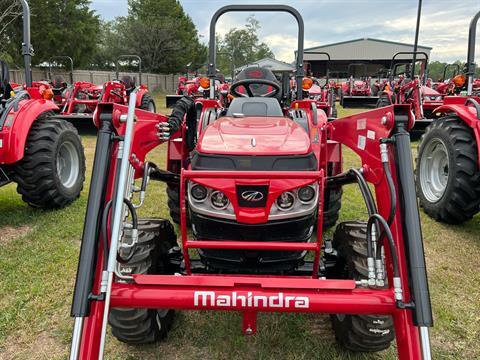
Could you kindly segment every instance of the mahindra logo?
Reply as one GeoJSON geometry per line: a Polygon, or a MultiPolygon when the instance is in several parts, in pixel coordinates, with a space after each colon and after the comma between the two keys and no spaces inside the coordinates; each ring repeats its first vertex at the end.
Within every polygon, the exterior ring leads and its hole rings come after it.
{"type": "Polygon", "coordinates": [[[248,292],[244,295],[240,295],[233,291],[231,294],[218,295],[213,291],[194,291],[194,306],[213,307],[232,307],[255,308],[309,308],[309,297],[303,296],[286,296],[281,292],[276,295],[267,296],[263,295],[255,295],[251,292],[248,292]]]}
{"type": "Polygon", "coordinates": [[[246,201],[255,202],[262,200],[264,196],[260,191],[256,191],[248,190],[250,191],[245,191],[241,193],[241,197],[246,201]]]}

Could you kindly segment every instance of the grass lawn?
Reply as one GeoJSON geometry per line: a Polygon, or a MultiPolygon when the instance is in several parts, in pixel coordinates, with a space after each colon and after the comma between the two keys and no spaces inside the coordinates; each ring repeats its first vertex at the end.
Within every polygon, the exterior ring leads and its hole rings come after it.
{"type": "MultiPolygon", "coordinates": [[[[64,359],[68,356],[72,325],[69,315],[93,158],[96,136],[84,132],[82,138],[87,158],[87,180],[80,199],[62,211],[45,211],[33,209],[24,204],[17,193],[15,183],[0,188],[0,359],[64,359]]],[[[336,345],[328,315],[260,314],[258,324],[258,335],[248,338],[241,335],[241,318],[237,313],[219,312],[178,312],[174,327],[168,339],[160,344],[138,347],[127,346],[108,336],[106,359],[350,359],[396,359],[395,347],[381,354],[356,356],[345,352],[336,345]]],[[[480,359],[480,273],[478,267],[480,256],[480,215],[461,226],[451,226],[437,223],[421,213],[435,323],[431,334],[434,359],[480,359]]],[[[149,188],[149,196],[146,204],[141,210],[140,216],[168,217],[165,192],[162,184],[152,182],[149,188]]],[[[341,217],[341,221],[366,217],[366,211],[356,186],[345,187],[341,217]]],[[[155,150],[150,159],[162,167],[165,161],[164,148],[155,150]]],[[[345,151],[345,168],[359,165],[356,156],[350,151],[345,151]]],[[[344,116],[361,110],[339,109],[339,116],[344,116]]],[[[164,98],[157,97],[157,105],[164,105],[164,98]]],[[[416,153],[416,144],[412,148],[416,153]]]]}

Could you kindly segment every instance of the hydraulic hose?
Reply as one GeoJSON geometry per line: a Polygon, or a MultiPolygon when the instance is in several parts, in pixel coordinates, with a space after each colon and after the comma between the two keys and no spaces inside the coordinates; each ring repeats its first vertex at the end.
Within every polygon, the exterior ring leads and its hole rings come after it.
{"type": "Polygon", "coordinates": [[[372,214],[369,219],[367,225],[367,238],[371,243],[371,227],[374,221],[378,223],[382,226],[384,232],[388,240],[388,244],[389,246],[392,259],[393,268],[394,272],[394,277],[399,277],[400,272],[399,271],[399,263],[395,245],[393,240],[393,236],[391,232],[390,228],[387,222],[381,215],[377,214],[372,214]]]}

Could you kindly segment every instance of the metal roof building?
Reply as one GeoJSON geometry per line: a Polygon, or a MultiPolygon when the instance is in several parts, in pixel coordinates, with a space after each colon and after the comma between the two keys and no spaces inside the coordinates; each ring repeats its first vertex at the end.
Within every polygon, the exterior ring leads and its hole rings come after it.
{"type": "MultiPolygon", "coordinates": [[[[308,54],[315,52],[326,52],[330,55],[331,60],[328,66],[330,74],[339,73],[338,77],[347,77],[350,75],[362,76],[364,71],[363,66],[357,66],[349,68],[349,64],[356,63],[366,64],[367,74],[371,76],[376,75],[381,68],[389,68],[390,66],[392,57],[399,52],[412,52],[414,47],[412,44],[369,38],[362,38],[352,40],[313,47],[304,50],[305,71],[317,77],[325,76],[327,64],[326,56],[321,54],[308,54]]],[[[432,48],[426,46],[418,45],[418,51],[425,52],[429,58],[432,48]]],[[[400,59],[411,59],[412,55],[404,55],[396,57],[400,59]]],[[[417,58],[422,57],[418,54],[417,58]]]]}

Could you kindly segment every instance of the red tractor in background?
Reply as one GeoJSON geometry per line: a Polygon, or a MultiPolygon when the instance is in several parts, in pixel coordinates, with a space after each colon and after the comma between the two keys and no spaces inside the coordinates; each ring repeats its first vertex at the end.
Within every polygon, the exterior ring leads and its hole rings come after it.
{"type": "MultiPolygon", "coordinates": [[[[198,76],[190,80],[187,79],[182,86],[180,84],[180,77],[176,95],[166,95],[166,107],[170,108],[174,106],[178,100],[185,96],[189,96],[197,98],[203,97],[207,99],[210,92],[210,78],[203,76],[198,76]],[[182,90],[182,93],[178,95],[181,86],[182,90]]],[[[230,100],[229,95],[229,84],[227,83],[223,74],[217,72],[214,84],[214,90],[217,97],[224,106],[228,106],[230,100]]]]}
{"type": "Polygon", "coordinates": [[[1,62],[0,97],[0,186],[5,185],[12,181],[17,182],[17,192],[22,195],[22,199],[33,207],[50,208],[57,208],[64,207],[78,198],[83,187],[85,172],[85,158],[82,143],[75,128],[66,121],[51,117],[59,112],[59,108],[52,100],[54,94],[49,84],[40,82],[32,84],[31,64],[32,48],[30,44],[30,13],[28,3],[24,0],[20,0],[23,8],[23,51],[25,62],[25,77],[26,83],[23,88],[18,86],[14,92],[9,80],[7,63],[1,62]]]}
{"type": "Polygon", "coordinates": [[[121,82],[125,87],[127,95],[127,99],[129,99],[130,94],[134,89],[138,87],[138,91],[136,99],[136,107],[140,109],[152,112],[156,112],[156,106],[154,101],[152,97],[149,92],[148,86],[142,83],[142,61],[140,56],[136,55],[120,55],[117,59],[115,64],[116,72],[116,79],[121,81],[121,82]],[[138,67],[138,86],[137,83],[137,78],[133,77],[129,75],[125,75],[120,78],[120,62],[128,59],[133,59],[136,63],[138,67]]]}
{"type": "Polygon", "coordinates": [[[387,348],[395,337],[400,360],[431,359],[428,330],[432,319],[418,209],[415,196],[412,160],[408,130],[414,121],[408,105],[395,105],[332,121],[309,99],[302,99],[304,24],[299,11],[285,5],[231,5],[219,9],[211,19],[208,75],[210,82],[208,98],[184,97],[177,102],[170,117],[135,109],[136,89],[132,92],[129,106],[100,102],[94,118],[99,129],[72,308],[75,319],[70,359],[103,359],[108,323],[115,338],[128,344],[142,344],[162,340],[170,330],[177,310],[237,311],[243,315],[242,330],[247,335],[256,334],[258,312],[330,313],[337,341],[351,351],[379,351],[387,348]],[[223,108],[216,95],[216,48],[215,27],[220,15],[233,11],[282,11],[293,15],[299,26],[298,56],[296,64],[296,99],[289,107],[281,103],[285,89],[268,68],[246,68],[232,84],[230,91],[234,98],[228,108],[223,108]],[[358,184],[367,208],[368,221],[351,220],[337,225],[332,240],[323,232],[325,212],[333,205],[323,200],[349,184],[358,184]],[[139,209],[146,197],[149,180],[165,181],[169,186],[169,206],[180,213],[181,246],[170,222],[160,218],[139,218],[139,209]],[[167,171],[147,160],[148,153],[166,142],[168,146],[167,171]],[[342,170],[342,145],[351,148],[362,160],[362,168],[342,170]],[[375,200],[368,183],[375,189],[375,200]]]}
{"type": "Polygon", "coordinates": [[[473,96],[473,89],[475,70],[475,52],[476,30],[477,23],[480,16],[480,11],[474,17],[470,23],[467,58],[467,96],[446,96],[442,105],[433,110],[442,115],[427,127],[419,145],[416,170],[416,181],[418,198],[421,206],[427,214],[438,221],[455,224],[461,223],[470,219],[480,211],[480,97],[473,96]]]}
{"type": "Polygon", "coordinates": [[[362,63],[356,63],[348,65],[348,73],[350,76],[348,81],[342,83],[341,88],[340,103],[344,108],[357,107],[364,107],[369,105],[373,105],[377,103],[378,97],[373,95],[371,85],[371,79],[367,74],[367,65],[362,63]],[[354,69],[360,67],[363,69],[363,75],[357,76],[354,69]]]}
{"type": "Polygon", "coordinates": [[[304,53],[305,54],[325,55],[327,57],[326,70],[326,75],[324,79],[319,79],[313,78],[311,80],[306,80],[302,85],[303,89],[307,91],[306,97],[315,100],[317,108],[324,110],[328,118],[337,118],[337,111],[335,103],[336,101],[336,93],[335,82],[329,78],[329,69],[330,55],[325,52],[315,52],[309,51],[304,53]]]}
{"type": "Polygon", "coordinates": [[[430,87],[426,86],[426,75],[428,71],[428,55],[424,52],[416,52],[416,54],[424,57],[418,60],[420,63],[420,75],[414,75],[411,74],[413,68],[412,63],[412,59],[398,58],[413,55],[415,52],[398,52],[392,57],[389,84],[384,90],[378,93],[378,98],[377,107],[382,107],[394,104],[411,104],[415,117],[415,127],[412,131],[416,134],[424,131],[425,127],[429,125],[436,116],[434,109],[443,104],[443,95],[430,87]]]}

